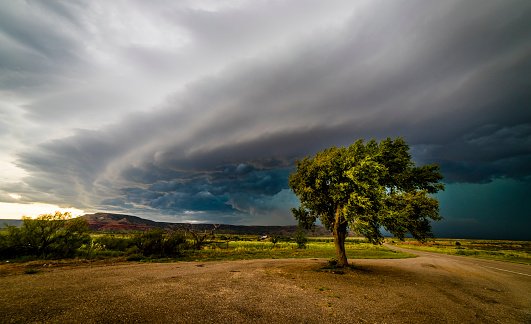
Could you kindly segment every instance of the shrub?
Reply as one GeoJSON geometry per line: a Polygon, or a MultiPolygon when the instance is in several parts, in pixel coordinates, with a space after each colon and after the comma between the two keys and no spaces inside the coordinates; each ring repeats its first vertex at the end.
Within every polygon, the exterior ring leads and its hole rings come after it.
{"type": "Polygon", "coordinates": [[[163,248],[162,244],[164,232],[158,228],[154,230],[150,230],[142,234],[139,238],[137,245],[141,252],[145,256],[159,256],[163,254],[163,248]]]}
{"type": "Polygon", "coordinates": [[[139,250],[138,246],[134,245],[135,246],[132,246],[125,251],[126,254],[129,255],[139,254],[140,250],[139,250]]]}
{"type": "Polygon", "coordinates": [[[138,238],[137,243],[138,250],[145,256],[164,257],[164,256],[171,257],[180,256],[183,252],[185,250],[189,248],[185,237],[183,233],[175,231],[167,233],[160,229],[153,229],[155,230],[150,230],[144,233],[138,238]]]}
{"type": "Polygon", "coordinates": [[[21,229],[14,226],[7,226],[4,233],[0,235],[0,258],[5,259],[18,257],[26,254],[27,246],[25,246],[23,237],[21,229]]]}
{"type": "Polygon", "coordinates": [[[270,239],[271,243],[273,243],[273,247],[274,246],[279,242],[280,238],[278,235],[272,235],[270,239]]]}
{"type": "Polygon", "coordinates": [[[167,256],[178,256],[182,254],[184,250],[188,249],[189,247],[187,243],[186,236],[180,232],[175,231],[167,234],[163,242],[163,254],[167,256]]]}
{"type": "Polygon", "coordinates": [[[63,213],[57,212],[54,214],[44,214],[39,216],[35,219],[23,218],[23,222],[20,228],[9,226],[6,235],[2,237],[0,244],[0,257],[5,258],[31,256],[39,258],[62,258],[74,256],[79,248],[90,241],[89,231],[87,222],[83,219],[76,218],[72,219],[70,213],[63,213]]]}
{"type": "Polygon", "coordinates": [[[123,252],[127,251],[130,247],[136,246],[136,239],[133,237],[121,237],[113,235],[105,235],[95,238],[93,241],[94,244],[97,244],[107,250],[121,251],[123,252]]]}
{"type": "Polygon", "coordinates": [[[295,234],[295,242],[297,243],[297,247],[300,249],[305,249],[307,244],[308,240],[306,233],[302,228],[298,228],[298,229],[295,234]]]}

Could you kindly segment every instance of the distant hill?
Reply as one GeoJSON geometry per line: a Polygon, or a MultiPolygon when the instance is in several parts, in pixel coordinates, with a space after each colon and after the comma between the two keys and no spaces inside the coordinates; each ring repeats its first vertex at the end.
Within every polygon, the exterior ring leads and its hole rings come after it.
{"type": "MultiPolygon", "coordinates": [[[[187,223],[180,223],[158,222],[141,218],[136,216],[108,213],[97,213],[93,214],[87,214],[79,217],[86,219],[92,231],[98,231],[111,232],[134,231],[143,231],[151,229],[160,228],[164,229],[177,228],[191,226],[197,231],[209,230],[213,228],[213,224],[195,224],[191,225],[187,223]]],[[[278,235],[289,236],[296,232],[297,226],[293,225],[289,226],[254,226],[234,225],[222,224],[215,232],[219,234],[237,234],[241,235],[245,234],[252,235],[278,235]]],[[[314,236],[329,236],[331,233],[321,226],[316,226],[314,231],[308,234],[314,236]]]]}
{"type": "Polygon", "coordinates": [[[157,222],[134,216],[120,214],[104,213],[96,213],[94,214],[86,214],[79,217],[86,219],[91,230],[96,231],[143,231],[156,228],[164,228],[170,226],[170,223],[157,222]]]}
{"type": "MultiPolygon", "coordinates": [[[[164,229],[168,229],[183,228],[191,226],[198,231],[211,230],[214,224],[198,224],[159,222],[150,220],[131,215],[108,213],[95,213],[93,214],[86,214],[80,217],[86,219],[92,231],[103,232],[120,232],[143,231],[159,228],[164,229]]],[[[255,226],[235,225],[221,224],[215,233],[222,234],[251,235],[273,235],[292,236],[296,231],[298,227],[294,225],[288,226],[255,226]]],[[[315,226],[315,229],[308,234],[311,236],[328,236],[332,234],[322,226],[315,226]]],[[[23,220],[5,219],[0,219],[0,228],[4,228],[6,224],[9,225],[20,226],[23,220]]]]}

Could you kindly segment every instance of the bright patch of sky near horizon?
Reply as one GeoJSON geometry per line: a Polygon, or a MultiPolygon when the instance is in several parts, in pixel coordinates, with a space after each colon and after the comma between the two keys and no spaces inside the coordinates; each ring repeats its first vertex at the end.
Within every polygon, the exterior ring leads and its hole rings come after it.
{"type": "Polygon", "coordinates": [[[0,218],[9,216],[16,205],[22,215],[29,206],[72,207],[78,210],[121,212],[162,220],[256,224],[294,224],[289,209],[298,202],[287,186],[287,176],[292,170],[294,160],[332,145],[347,145],[359,138],[403,136],[410,145],[417,163],[440,163],[448,189],[440,194],[442,221],[434,227],[442,235],[510,236],[530,239],[531,209],[527,199],[516,200],[531,191],[531,60],[531,4],[527,1],[461,1],[428,2],[417,0],[383,1],[304,1],[304,8],[296,1],[97,1],[0,2],[0,218]]]}
{"type": "Polygon", "coordinates": [[[0,202],[0,209],[2,214],[1,219],[20,219],[23,217],[27,217],[34,218],[40,215],[45,214],[52,214],[58,211],[63,213],[68,211],[73,217],[77,217],[86,213],[82,210],[74,208],[62,208],[56,205],[37,203],[28,204],[8,203],[4,203],[0,202]]]}

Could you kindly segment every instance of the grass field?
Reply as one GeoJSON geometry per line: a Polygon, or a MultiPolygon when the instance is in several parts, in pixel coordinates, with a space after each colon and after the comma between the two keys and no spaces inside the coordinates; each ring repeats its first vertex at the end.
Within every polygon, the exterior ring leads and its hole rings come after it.
{"type": "Polygon", "coordinates": [[[424,251],[442,253],[452,255],[456,255],[469,256],[486,259],[512,262],[526,264],[531,264],[531,241],[486,240],[458,239],[437,239],[423,244],[408,238],[405,242],[394,241],[394,245],[400,247],[424,251]]]}
{"type": "MultiPolygon", "coordinates": [[[[277,243],[272,243],[270,238],[260,241],[256,235],[220,235],[214,240],[206,244],[199,250],[188,249],[177,259],[185,261],[243,260],[254,259],[310,258],[335,258],[335,249],[332,237],[309,237],[305,249],[298,248],[297,243],[287,238],[279,238],[277,243]]],[[[353,259],[363,259],[386,258],[391,259],[413,257],[412,254],[397,252],[382,246],[377,246],[367,243],[363,238],[348,238],[345,246],[348,258],[353,259]]],[[[126,234],[95,234],[92,239],[101,239],[105,237],[118,244],[107,244],[99,245],[97,251],[92,251],[92,257],[97,258],[119,257],[124,256],[131,261],[151,261],[174,260],[175,258],[148,257],[124,252],[127,248],[116,249],[108,248],[112,245],[121,246],[120,241],[128,241],[131,237],[126,234]]]]}
{"type": "MultiPolygon", "coordinates": [[[[318,238],[309,241],[304,249],[298,249],[296,243],[288,242],[282,242],[275,244],[264,241],[231,241],[209,246],[199,251],[192,251],[182,258],[189,261],[210,260],[232,260],[255,259],[305,258],[335,258],[335,249],[334,244],[331,238],[320,239],[318,238]]],[[[413,257],[413,255],[394,251],[382,246],[377,246],[357,240],[349,240],[346,244],[347,257],[350,259],[365,259],[386,258],[391,259],[413,257]]]]}
{"type": "MultiPolygon", "coordinates": [[[[83,245],[78,251],[77,258],[81,260],[123,260],[148,262],[153,261],[171,261],[176,260],[193,261],[267,259],[302,258],[327,258],[332,259],[336,257],[335,249],[332,237],[309,237],[305,248],[299,248],[292,237],[277,237],[274,244],[271,238],[261,240],[255,235],[217,235],[199,250],[192,249],[190,238],[179,254],[168,258],[144,253],[138,248],[140,233],[119,234],[113,233],[91,233],[92,243],[83,245]]],[[[423,244],[411,239],[402,242],[388,237],[386,241],[399,247],[446,254],[467,256],[526,264],[531,264],[531,241],[474,240],[468,239],[435,239],[423,244]]],[[[414,257],[415,255],[394,251],[384,246],[372,245],[362,238],[348,237],[345,246],[348,259],[374,259],[381,258],[390,259],[414,257]]],[[[30,256],[23,256],[10,261],[21,262],[36,260],[30,256]]]]}
{"type": "MultiPolygon", "coordinates": [[[[303,258],[327,258],[332,259],[336,257],[335,248],[332,237],[308,237],[304,248],[300,248],[293,238],[283,237],[268,238],[261,240],[255,235],[218,235],[213,239],[208,239],[199,251],[193,248],[193,242],[189,236],[177,254],[165,254],[145,252],[142,248],[143,244],[157,243],[157,240],[141,241],[143,233],[91,233],[91,243],[83,244],[74,257],[80,260],[120,260],[149,262],[156,261],[199,261],[265,259],[303,258]]],[[[377,246],[367,243],[363,238],[348,238],[345,246],[348,259],[371,259],[384,258],[391,259],[413,257],[411,254],[394,251],[384,246],[377,246]]],[[[20,257],[7,259],[11,262],[25,262],[40,259],[31,255],[21,255],[20,257]]],[[[42,259],[52,259],[47,257],[42,259]]]]}

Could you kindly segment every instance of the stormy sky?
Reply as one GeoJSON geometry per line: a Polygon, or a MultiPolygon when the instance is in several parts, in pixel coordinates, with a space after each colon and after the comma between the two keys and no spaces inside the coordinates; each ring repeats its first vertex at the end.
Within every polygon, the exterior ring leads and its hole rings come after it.
{"type": "Polygon", "coordinates": [[[348,145],[354,140],[403,136],[409,144],[416,163],[439,163],[448,189],[438,195],[444,220],[433,226],[438,236],[531,239],[531,102],[531,2],[526,0],[408,1],[218,1],[101,1],[6,1],[0,3],[0,218],[11,208],[45,204],[89,212],[101,211],[127,213],[157,220],[272,225],[294,224],[289,209],[299,203],[286,184],[295,160],[330,146],[348,145]]]}

